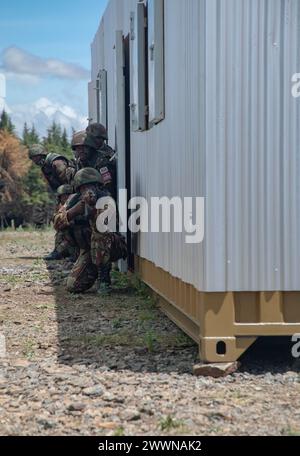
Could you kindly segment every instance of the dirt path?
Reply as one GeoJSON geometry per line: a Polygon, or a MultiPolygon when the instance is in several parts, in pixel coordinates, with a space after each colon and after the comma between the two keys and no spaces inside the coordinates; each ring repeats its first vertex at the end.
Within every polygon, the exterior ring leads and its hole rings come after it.
{"type": "Polygon", "coordinates": [[[296,365],[292,366],[288,347],[267,347],[264,352],[255,349],[244,359],[241,371],[224,379],[195,378],[190,371],[197,357],[197,347],[160,312],[151,298],[147,296],[142,286],[129,287],[126,279],[116,274],[113,296],[102,299],[93,292],[80,296],[71,296],[64,291],[64,279],[68,273],[67,266],[60,263],[46,265],[41,257],[50,250],[53,240],[53,232],[8,232],[0,234],[0,333],[6,337],[7,357],[0,359],[0,435],[7,435],[262,435],[300,435],[300,375],[296,365]]]}

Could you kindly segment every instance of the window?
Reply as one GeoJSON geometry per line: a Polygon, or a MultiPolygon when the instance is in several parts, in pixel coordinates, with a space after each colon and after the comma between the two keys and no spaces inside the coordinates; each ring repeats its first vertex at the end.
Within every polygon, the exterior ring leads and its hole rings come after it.
{"type": "Polygon", "coordinates": [[[131,63],[131,78],[132,84],[131,91],[132,95],[131,100],[131,122],[133,131],[142,131],[146,129],[146,117],[147,113],[146,98],[146,50],[145,43],[146,39],[145,18],[145,5],[142,3],[138,3],[137,8],[135,13],[132,12],[130,17],[131,25],[130,43],[131,63]]]}
{"type": "Polygon", "coordinates": [[[151,127],[163,120],[165,116],[164,83],[164,0],[148,0],[148,74],[149,96],[149,126],[151,127]]]}
{"type": "Polygon", "coordinates": [[[165,106],[164,57],[164,0],[147,0],[147,8],[144,2],[140,1],[137,5],[136,11],[131,13],[130,18],[131,28],[130,26],[131,47],[130,49],[131,59],[131,123],[133,131],[142,131],[151,128],[165,118],[165,106]]]}

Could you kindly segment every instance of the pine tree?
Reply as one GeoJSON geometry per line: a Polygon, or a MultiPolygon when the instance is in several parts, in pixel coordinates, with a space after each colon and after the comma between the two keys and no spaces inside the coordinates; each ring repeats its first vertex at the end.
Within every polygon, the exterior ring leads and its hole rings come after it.
{"type": "Polygon", "coordinates": [[[30,141],[29,137],[30,133],[27,123],[25,122],[23,129],[22,138],[22,143],[26,146],[28,147],[30,145],[30,141]]]}
{"type": "MultiPolygon", "coordinates": [[[[45,181],[42,176],[41,171],[33,162],[31,165],[27,173],[24,177],[22,181],[24,192],[24,202],[32,204],[49,204],[53,196],[49,194],[47,185],[45,181]]],[[[27,123],[24,124],[22,139],[23,144],[28,148],[33,144],[37,144],[41,141],[34,125],[29,129],[27,123]]]]}
{"type": "Polygon", "coordinates": [[[38,134],[35,128],[34,124],[33,124],[29,134],[30,144],[38,144],[40,141],[40,139],[38,134]]]}
{"type": "Polygon", "coordinates": [[[0,118],[0,130],[4,130],[10,133],[10,134],[14,134],[15,130],[15,127],[12,122],[9,116],[5,110],[3,110],[1,115],[0,118]]]}
{"type": "Polygon", "coordinates": [[[66,149],[68,149],[70,145],[69,144],[66,128],[64,128],[64,129],[61,140],[61,145],[63,150],[66,151],[68,150],[66,149]]]}

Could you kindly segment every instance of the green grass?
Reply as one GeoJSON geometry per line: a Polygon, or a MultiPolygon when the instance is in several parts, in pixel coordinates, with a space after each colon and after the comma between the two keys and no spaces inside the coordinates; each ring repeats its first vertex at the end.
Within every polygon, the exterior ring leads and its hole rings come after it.
{"type": "Polygon", "coordinates": [[[125,320],[122,318],[117,318],[112,320],[112,328],[115,329],[120,329],[122,327],[125,320]]]}
{"type": "Polygon", "coordinates": [[[169,415],[166,417],[161,419],[159,423],[160,430],[163,431],[170,431],[174,429],[177,429],[183,426],[184,424],[184,422],[180,420],[176,420],[169,415]]]}
{"type": "Polygon", "coordinates": [[[111,276],[114,282],[114,286],[117,288],[132,288],[132,286],[129,278],[127,274],[122,273],[118,271],[112,271],[111,274],[111,276]]]}
{"type": "Polygon", "coordinates": [[[29,360],[33,358],[35,354],[35,342],[32,340],[28,339],[24,344],[22,351],[23,355],[29,360]]]}
{"type": "Polygon", "coordinates": [[[281,435],[284,436],[300,436],[300,430],[296,430],[294,429],[290,426],[286,427],[288,428],[283,428],[281,431],[281,435]]]}
{"type": "Polygon", "coordinates": [[[73,338],[72,341],[76,343],[76,341],[85,345],[86,346],[102,347],[107,346],[113,346],[117,345],[122,346],[135,346],[137,342],[136,336],[134,332],[125,331],[121,331],[118,333],[109,334],[87,335],[81,336],[77,338],[73,338]]]}
{"type": "Polygon", "coordinates": [[[144,337],[144,344],[147,349],[149,353],[153,353],[155,349],[155,345],[157,341],[157,338],[155,334],[151,331],[150,331],[146,333],[144,337]]]}
{"type": "Polygon", "coordinates": [[[44,233],[51,232],[53,231],[53,227],[52,225],[44,226],[43,227],[38,229],[33,225],[28,225],[24,227],[21,226],[17,228],[9,227],[5,228],[0,232],[7,233],[44,233]]]}
{"type": "Polygon", "coordinates": [[[113,435],[115,437],[121,437],[125,435],[125,429],[121,426],[119,427],[115,430],[115,431],[113,435]]]}

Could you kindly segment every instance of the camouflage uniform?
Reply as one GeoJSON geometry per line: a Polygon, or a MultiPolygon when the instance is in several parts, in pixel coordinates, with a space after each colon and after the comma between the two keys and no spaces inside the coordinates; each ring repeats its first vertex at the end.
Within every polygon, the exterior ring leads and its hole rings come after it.
{"type": "Polygon", "coordinates": [[[46,156],[45,165],[41,168],[43,173],[43,174],[52,190],[55,191],[62,185],[69,184],[72,179],[73,174],[74,170],[74,165],[65,157],[57,154],[51,153],[46,156]]]}
{"type": "MultiPolygon", "coordinates": [[[[78,257],[79,253],[79,249],[78,248],[72,232],[67,228],[63,230],[56,231],[55,242],[55,251],[62,257],[69,257],[74,259],[78,257]]],[[[54,219],[64,204],[61,199],[62,197],[74,194],[73,186],[68,185],[64,185],[59,187],[57,191],[58,203],[56,207],[55,212],[53,218],[54,219]]]]}
{"type": "MultiPolygon", "coordinates": [[[[127,249],[125,239],[120,233],[114,233],[110,232],[102,233],[99,232],[96,225],[97,219],[101,212],[100,210],[93,209],[90,213],[89,219],[92,232],[91,239],[91,256],[93,264],[95,264],[99,271],[99,276],[100,284],[103,283],[111,286],[111,281],[110,274],[112,267],[112,263],[117,261],[120,259],[126,259],[127,255],[127,249]]],[[[108,195],[100,191],[97,195],[97,199],[108,195]]]]}
{"type": "MultiPolygon", "coordinates": [[[[76,293],[85,291],[90,288],[95,282],[99,274],[100,282],[110,285],[110,274],[111,262],[127,256],[127,252],[125,240],[120,234],[107,232],[108,233],[100,233],[96,227],[97,218],[100,213],[96,208],[85,203],[85,215],[77,216],[70,222],[69,215],[71,207],[76,207],[83,197],[79,192],[61,208],[55,218],[54,224],[56,229],[63,230],[67,228],[73,231],[75,237],[80,248],[80,252],[79,257],[70,274],[67,284],[68,291],[76,293]]],[[[75,176],[74,181],[75,190],[79,191],[81,186],[88,185],[99,186],[101,183],[101,176],[96,170],[87,168],[79,171],[75,176]]],[[[103,191],[99,188],[94,196],[96,202],[99,198],[108,196],[108,193],[103,191]]]]}
{"type": "Polygon", "coordinates": [[[32,145],[29,151],[29,157],[32,161],[36,157],[41,157],[42,161],[40,166],[43,174],[51,189],[56,192],[58,188],[62,185],[69,184],[74,176],[75,171],[75,167],[74,163],[69,160],[64,156],[53,153],[47,154],[46,150],[40,145],[32,145]]]}
{"type": "Polygon", "coordinates": [[[54,226],[56,230],[61,231],[68,230],[74,240],[79,250],[79,256],[71,271],[67,280],[67,290],[72,293],[81,293],[91,288],[94,284],[98,275],[97,267],[92,263],[91,254],[91,231],[89,223],[85,216],[79,216],[70,222],[68,219],[68,212],[79,200],[80,196],[77,194],[69,198],[67,202],[60,208],[54,218],[54,226]]]}
{"type": "Polygon", "coordinates": [[[108,139],[107,133],[105,127],[100,124],[91,124],[86,130],[75,133],[72,143],[72,149],[76,151],[76,147],[81,145],[87,147],[89,150],[89,156],[83,163],[79,160],[77,160],[78,170],[85,168],[94,168],[100,173],[102,178],[101,189],[108,191],[115,201],[117,197],[117,164],[115,151],[103,141],[108,139]],[[99,148],[99,141],[102,140],[103,144],[99,148]]]}
{"type": "MultiPolygon", "coordinates": [[[[59,187],[70,183],[74,175],[75,165],[64,156],[53,153],[48,154],[44,147],[39,144],[32,145],[29,150],[29,158],[40,167],[44,177],[49,185],[52,191],[56,192],[59,187]]],[[[57,250],[57,246],[62,243],[62,239],[56,237],[54,250],[48,255],[43,258],[48,261],[58,260],[62,258],[62,254],[57,250]]]]}
{"type": "MultiPolygon", "coordinates": [[[[103,125],[95,123],[88,126],[86,131],[77,132],[73,138],[72,147],[75,151],[77,146],[83,146],[89,150],[88,156],[86,158],[83,162],[78,158],[78,170],[88,167],[93,168],[99,172],[101,176],[101,182],[100,189],[109,193],[114,199],[116,202],[117,194],[117,167],[115,155],[116,155],[113,149],[107,145],[104,141],[108,140],[106,128],[103,125]]],[[[105,283],[110,286],[111,281],[110,276],[110,272],[112,268],[112,264],[108,262],[107,264],[101,264],[99,267],[100,282],[105,283]]],[[[109,242],[106,246],[106,250],[109,246],[109,242]]]]}

